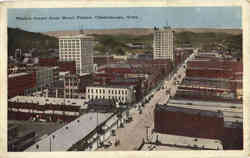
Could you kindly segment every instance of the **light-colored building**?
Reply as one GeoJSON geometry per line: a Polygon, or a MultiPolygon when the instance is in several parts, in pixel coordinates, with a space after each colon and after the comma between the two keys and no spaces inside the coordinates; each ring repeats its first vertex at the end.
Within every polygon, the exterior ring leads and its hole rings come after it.
{"type": "Polygon", "coordinates": [[[174,31],[169,27],[165,27],[160,29],[158,28],[154,28],[153,48],[153,59],[169,59],[173,61],[174,61],[174,31]]]}
{"type": "Polygon", "coordinates": [[[75,61],[76,63],[76,71],[78,74],[87,73],[91,73],[93,70],[93,54],[94,50],[93,50],[95,42],[94,43],[94,38],[91,36],[87,36],[83,34],[79,34],[81,35],[71,36],[63,36],[59,37],[59,60],[62,61],[75,61]]]}
{"type": "Polygon", "coordinates": [[[67,74],[66,76],[65,74],[64,81],[64,94],[65,96],[63,97],[70,98],[77,98],[78,96],[78,92],[80,81],[80,79],[78,75],[74,74],[67,74]]]}
{"type": "Polygon", "coordinates": [[[125,103],[132,103],[135,99],[135,94],[134,87],[132,86],[112,86],[89,86],[87,87],[86,88],[86,98],[90,100],[93,99],[114,99],[118,101],[116,102],[125,103]]]}
{"type": "Polygon", "coordinates": [[[36,74],[36,88],[37,90],[41,90],[45,88],[51,87],[54,83],[54,71],[56,70],[55,67],[37,67],[36,74]]]}

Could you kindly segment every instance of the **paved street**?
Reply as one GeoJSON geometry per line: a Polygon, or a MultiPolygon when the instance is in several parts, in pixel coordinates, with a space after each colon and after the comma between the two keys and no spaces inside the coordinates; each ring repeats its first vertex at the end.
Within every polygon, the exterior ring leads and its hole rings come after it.
{"type": "MultiPolygon", "coordinates": [[[[174,96],[176,92],[176,81],[177,81],[181,82],[185,76],[185,70],[184,66],[186,62],[184,62],[179,68],[176,73],[171,76],[167,80],[163,81],[161,87],[166,87],[164,88],[160,88],[160,90],[156,91],[153,96],[149,103],[145,104],[144,108],[142,110],[142,114],[139,114],[139,110],[135,108],[130,109],[130,113],[133,119],[133,121],[129,123],[124,125],[124,128],[120,128],[116,130],[116,136],[111,136],[113,137],[106,141],[112,141],[112,146],[106,149],[101,148],[97,150],[106,150],[104,151],[111,150],[109,151],[118,150],[134,150],[139,147],[143,140],[144,139],[146,140],[147,131],[147,127],[149,127],[149,131],[147,132],[151,133],[151,129],[153,129],[153,124],[154,126],[153,120],[154,114],[153,116],[153,111],[156,104],[162,102],[162,103],[166,103],[167,102],[169,98],[169,94],[166,94],[166,90],[169,89],[170,91],[170,95],[174,96]],[[120,145],[114,147],[114,143],[117,138],[120,142],[120,145]]],[[[192,59],[191,58],[191,57],[187,59],[188,60],[192,59]]]]}

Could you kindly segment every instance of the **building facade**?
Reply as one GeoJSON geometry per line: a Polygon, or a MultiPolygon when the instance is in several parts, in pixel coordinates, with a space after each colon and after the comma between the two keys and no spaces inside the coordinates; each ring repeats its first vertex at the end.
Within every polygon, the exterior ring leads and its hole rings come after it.
{"type": "Polygon", "coordinates": [[[41,90],[45,88],[45,89],[51,87],[54,83],[55,76],[54,76],[56,72],[57,68],[55,67],[37,67],[37,70],[35,71],[36,75],[36,90],[40,91],[41,90]]]}
{"type": "Polygon", "coordinates": [[[91,73],[93,70],[93,53],[94,43],[94,38],[90,36],[88,36],[81,34],[82,35],[72,36],[63,36],[59,37],[59,60],[62,61],[75,61],[76,65],[76,70],[77,74],[87,73],[91,73]]]}
{"type": "Polygon", "coordinates": [[[157,28],[154,29],[153,47],[153,59],[169,59],[172,61],[174,61],[174,43],[173,45],[174,39],[174,31],[169,27],[165,27],[161,29],[157,28]]]}
{"type": "Polygon", "coordinates": [[[86,89],[86,98],[91,100],[92,99],[113,99],[117,101],[117,102],[124,103],[131,103],[133,102],[135,98],[135,94],[133,86],[96,86],[87,86],[86,89]]]}
{"type": "Polygon", "coordinates": [[[64,97],[67,98],[77,98],[78,96],[78,92],[79,88],[80,80],[79,76],[75,74],[67,74],[66,76],[65,74],[64,81],[64,97]]]}
{"type": "Polygon", "coordinates": [[[12,74],[8,75],[8,98],[10,98],[14,97],[18,95],[27,95],[31,93],[33,88],[35,88],[36,84],[36,78],[35,73],[15,73],[17,74],[12,74]]]}
{"type": "Polygon", "coordinates": [[[220,139],[223,137],[224,127],[224,122],[223,113],[221,112],[217,112],[197,109],[193,109],[180,107],[161,105],[156,105],[155,109],[154,110],[154,130],[157,132],[165,134],[169,134],[185,136],[200,138],[216,139],[220,139]]]}

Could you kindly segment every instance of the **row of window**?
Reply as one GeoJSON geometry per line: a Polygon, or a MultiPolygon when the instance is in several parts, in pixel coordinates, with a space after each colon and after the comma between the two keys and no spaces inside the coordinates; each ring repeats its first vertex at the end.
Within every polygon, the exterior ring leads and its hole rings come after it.
{"type": "MultiPolygon", "coordinates": [[[[107,94],[126,94],[127,96],[128,91],[126,90],[113,90],[109,89],[108,91],[107,89],[107,94]]],[[[106,93],[105,89],[94,89],[96,90],[92,89],[88,89],[88,91],[87,89],[88,93],[95,93],[99,94],[97,93],[101,94],[105,94],[106,93]]]]}
{"type": "Polygon", "coordinates": [[[125,97],[117,96],[106,96],[108,97],[102,96],[98,96],[88,95],[88,99],[113,99],[118,100],[122,102],[126,102],[129,100],[125,97]]]}
{"type": "Polygon", "coordinates": [[[80,61],[80,55],[77,55],[73,54],[71,55],[60,55],[63,57],[67,57],[65,58],[70,57],[77,58],[78,57],[80,61]]]}
{"type": "Polygon", "coordinates": [[[80,50],[80,48],[78,47],[74,48],[76,47],[67,47],[69,48],[65,47],[60,47],[60,51],[75,51],[79,52],[80,50]]]}

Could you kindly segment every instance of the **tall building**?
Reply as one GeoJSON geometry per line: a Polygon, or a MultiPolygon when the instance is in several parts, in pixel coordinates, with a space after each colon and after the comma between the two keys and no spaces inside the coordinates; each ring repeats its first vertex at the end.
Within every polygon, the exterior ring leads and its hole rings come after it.
{"type": "Polygon", "coordinates": [[[172,61],[174,61],[174,43],[173,45],[174,37],[174,31],[169,27],[165,27],[160,29],[155,27],[154,30],[153,48],[153,58],[156,59],[169,59],[172,61]]]}
{"type": "Polygon", "coordinates": [[[81,35],[69,36],[63,36],[59,37],[59,60],[62,61],[75,61],[76,65],[76,70],[77,74],[87,73],[91,73],[93,70],[93,54],[94,42],[94,38],[90,36],[87,36],[83,34],[79,34],[81,35]]]}

